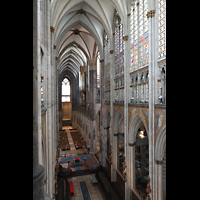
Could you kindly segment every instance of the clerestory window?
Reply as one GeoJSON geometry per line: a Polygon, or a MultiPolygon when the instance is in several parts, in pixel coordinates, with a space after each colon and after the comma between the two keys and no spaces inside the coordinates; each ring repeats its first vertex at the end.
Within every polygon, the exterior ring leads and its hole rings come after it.
{"type": "Polygon", "coordinates": [[[141,0],[137,1],[133,0],[131,3],[131,7],[130,26],[130,33],[131,47],[130,45],[131,58],[130,62],[131,64],[130,68],[130,72],[142,67],[148,64],[148,29],[147,10],[148,12],[147,0],[141,0]]]}

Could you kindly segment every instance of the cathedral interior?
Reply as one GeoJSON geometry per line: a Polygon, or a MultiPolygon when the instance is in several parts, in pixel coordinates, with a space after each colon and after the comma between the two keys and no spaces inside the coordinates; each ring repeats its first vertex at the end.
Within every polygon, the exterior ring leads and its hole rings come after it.
{"type": "Polygon", "coordinates": [[[166,0],[33,0],[33,200],[51,199],[62,200],[101,200],[105,199],[134,200],[166,200],[166,0]]]}

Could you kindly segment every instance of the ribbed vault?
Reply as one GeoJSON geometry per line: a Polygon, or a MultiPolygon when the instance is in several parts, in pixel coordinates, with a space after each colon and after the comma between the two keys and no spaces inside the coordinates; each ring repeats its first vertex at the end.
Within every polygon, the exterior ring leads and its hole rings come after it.
{"type": "Polygon", "coordinates": [[[113,18],[115,10],[117,10],[124,24],[126,23],[127,9],[125,5],[127,0],[83,0],[51,0],[51,26],[54,27],[53,42],[56,47],[57,65],[60,74],[64,72],[71,72],[77,80],[80,71],[80,67],[84,65],[85,69],[89,66],[89,70],[97,69],[95,65],[98,51],[100,52],[100,57],[103,58],[103,36],[106,31],[112,45],[113,37],[113,18]]]}

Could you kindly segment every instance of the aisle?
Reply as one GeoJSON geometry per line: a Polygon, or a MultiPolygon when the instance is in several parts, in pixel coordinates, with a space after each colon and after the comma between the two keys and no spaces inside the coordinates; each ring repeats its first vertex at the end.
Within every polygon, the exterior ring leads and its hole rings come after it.
{"type": "Polygon", "coordinates": [[[76,150],[73,140],[73,139],[70,132],[68,126],[66,130],[65,128],[67,135],[70,147],[70,150],[76,150]]]}
{"type": "Polygon", "coordinates": [[[70,132],[69,129],[72,129],[72,126],[63,126],[62,129],[66,131],[70,147],[70,150],[60,151],[60,156],[64,156],[64,155],[68,156],[80,154],[84,154],[86,153],[87,155],[88,151],[86,147],[83,149],[76,149],[74,143],[70,132]]]}
{"type": "MultiPolygon", "coordinates": [[[[99,183],[98,182],[94,184],[92,182],[92,178],[96,177],[95,176],[94,170],[98,169],[100,165],[96,160],[94,156],[95,155],[89,154],[89,153],[86,147],[82,149],[76,149],[73,140],[72,136],[69,129],[73,129],[72,128],[71,126],[65,126],[61,128],[66,131],[66,132],[70,147],[70,150],[62,151],[60,151],[60,156],[58,162],[65,168],[65,166],[68,160],[72,161],[71,162],[66,168],[70,166],[71,172],[71,177],[67,178],[68,175],[63,174],[63,178],[64,176],[66,177],[65,181],[71,181],[73,182],[74,192],[74,196],[70,196],[70,200],[102,200],[106,199],[103,193],[103,191],[99,183]],[[80,163],[75,163],[74,159],[76,158],[80,158],[80,163]],[[87,158],[86,161],[83,159],[87,158]],[[91,174],[92,170],[94,172],[91,174]]],[[[59,189],[60,194],[61,193],[66,191],[62,191],[59,187],[59,189]]],[[[67,196],[67,193],[64,195],[67,196]]],[[[58,197],[61,198],[61,195],[58,197]]],[[[61,200],[63,199],[59,199],[57,200],[61,200]]]]}

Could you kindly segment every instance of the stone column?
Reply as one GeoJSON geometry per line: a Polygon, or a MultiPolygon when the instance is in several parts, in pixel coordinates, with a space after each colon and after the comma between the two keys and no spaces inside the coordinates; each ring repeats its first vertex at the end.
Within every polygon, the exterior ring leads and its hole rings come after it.
{"type": "MultiPolygon", "coordinates": [[[[113,107],[114,97],[114,77],[115,73],[114,58],[114,50],[111,50],[110,51],[110,122],[111,126],[110,129],[111,133],[110,142],[112,146],[111,145],[111,150],[113,153],[114,149],[113,143],[114,139],[114,130],[113,123],[114,125],[113,117],[113,113],[114,105],[113,107]]],[[[114,164],[113,163],[113,158],[114,156],[112,152],[112,158],[111,163],[112,161],[111,168],[111,181],[116,181],[116,168],[114,164]]],[[[114,40],[110,40],[110,44],[111,49],[113,45],[111,41],[113,41],[114,40]]],[[[113,37],[114,39],[114,34],[113,37]]]]}
{"type": "Polygon", "coordinates": [[[53,34],[54,30],[54,28],[49,26],[49,30],[47,32],[47,36],[46,34],[48,44],[47,59],[47,139],[48,137],[47,144],[48,144],[47,154],[48,159],[47,166],[48,171],[47,172],[47,194],[49,194],[52,198],[54,191],[53,193],[54,184],[53,186],[54,180],[54,175],[53,177],[54,172],[53,151],[54,153],[53,144],[53,139],[54,141],[53,132],[53,108],[52,109],[53,101],[53,92],[52,77],[53,71],[52,73],[51,56],[51,46],[50,48],[51,40],[51,34],[53,34]],[[50,31],[51,29],[51,33],[50,31]]]}
{"type": "MultiPolygon", "coordinates": [[[[155,32],[154,34],[155,26],[155,13],[154,4],[153,2],[149,5],[148,10],[149,10],[147,14],[148,21],[149,39],[149,171],[150,183],[150,187],[151,191],[153,191],[154,191],[155,188],[153,187],[154,179],[154,114],[155,94],[155,44],[155,32]]],[[[150,198],[153,199],[154,199],[154,197],[153,192],[151,192],[150,194],[150,198]]]]}
{"type": "Polygon", "coordinates": [[[134,188],[135,188],[135,143],[129,143],[130,155],[131,155],[130,158],[131,156],[130,163],[130,180],[131,178],[130,185],[131,189],[134,188]]]}
{"type": "MultiPolygon", "coordinates": [[[[52,111],[51,110],[52,124],[51,126],[52,130],[52,164],[52,194],[55,194],[55,171],[56,159],[55,161],[56,153],[56,137],[55,139],[56,134],[54,133],[56,133],[55,129],[56,125],[55,112],[55,99],[56,95],[55,91],[56,87],[56,73],[55,69],[56,69],[54,65],[54,55],[52,42],[53,40],[53,34],[51,34],[50,42],[49,46],[49,50],[51,70],[51,86],[52,84],[51,91],[51,99],[52,99],[51,103],[52,111]]],[[[53,198],[53,195],[52,196],[53,198]]]]}
{"type": "MultiPolygon", "coordinates": [[[[128,146],[128,110],[129,97],[130,79],[130,74],[129,76],[130,68],[130,40],[128,35],[126,35],[123,37],[124,41],[124,56],[125,54],[124,61],[124,138],[125,156],[125,160],[126,166],[129,166],[130,164],[130,152],[127,150],[129,149],[128,146]]],[[[130,184],[130,168],[126,167],[126,177],[127,181],[125,183],[125,199],[128,200],[130,199],[131,191],[130,184]]],[[[128,33],[128,30],[127,31],[128,33]]]]}
{"type": "Polygon", "coordinates": [[[41,77],[38,77],[38,73],[37,73],[40,66],[40,53],[39,55],[40,49],[40,44],[39,46],[40,38],[40,26],[39,22],[40,16],[40,1],[34,0],[33,3],[33,200],[44,200],[44,171],[43,166],[39,164],[38,153],[38,117],[41,113],[41,112],[38,108],[38,101],[42,101],[41,100],[38,96],[38,92],[39,90],[38,86],[38,82],[37,80],[41,77]]]}
{"type": "Polygon", "coordinates": [[[102,163],[103,167],[106,167],[106,163],[107,151],[107,137],[109,134],[109,128],[111,127],[104,127],[103,133],[104,131],[103,140],[103,144],[102,142],[103,148],[102,153],[103,157],[102,155],[103,158],[103,162],[102,163]]]}
{"type": "Polygon", "coordinates": [[[113,135],[112,150],[112,158],[111,173],[111,181],[116,182],[116,171],[118,167],[119,163],[119,149],[118,145],[119,147],[118,140],[118,133],[114,133],[113,135]]]}
{"type": "Polygon", "coordinates": [[[59,98],[58,91],[58,76],[59,72],[56,66],[56,123],[57,137],[57,153],[59,154],[58,148],[59,146],[58,147],[59,143],[59,100],[58,96],[59,98]]]}
{"type": "Polygon", "coordinates": [[[145,82],[144,80],[145,84],[143,82],[144,94],[144,104],[146,100],[146,86],[147,82],[145,77],[145,82]]]}
{"type": "Polygon", "coordinates": [[[134,186],[135,180],[135,172],[134,168],[135,164],[135,153],[134,155],[135,147],[135,143],[129,143],[129,140],[127,145],[126,149],[127,147],[126,166],[127,166],[126,169],[127,169],[126,172],[126,180],[127,180],[126,184],[126,188],[125,199],[131,199],[132,191],[131,193],[131,188],[135,187],[134,186]]]}
{"type": "Polygon", "coordinates": [[[154,199],[158,200],[162,200],[163,198],[163,184],[162,180],[163,182],[162,166],[163,162],[158,160],[156,160],[154,166],[154,170],[156,177],[155,176],[154,186],[154,190],[156,190],[152,192],[154,192],[154,199]]]}
{"type": "Polygon", "coordinates": [[[90,152],[92,153],[96,153],[97,148],[96,147],[96,140],[97,138],[95,134],[96,132],[96,114],[95,103],[97,94],[96,85],[96,81],[97,71],[95,70],[91,70],[89,71],[90,83],[90,100],[89,104],[90,120],[91,124],[90,125],[90,136],[91,134],[90,141],[90,152]]]}
{"type": "Polygon", "coordinates": [[[101,149],[102,147],[101,158],[101,163],[103,167],[106,167],[106,159],[107,149],[105,144],[107,141],[106,135],[107,137],[107,135],[104,129],[104,104],[105,100],[104,95],[104,59],[102,59],[100,60],[101,66],[101,109],[100,114],[101,112],[100,117],[100,128],[101,142],[102,140],[101,145],[102,145],[101,149]]]}
{"type": "Polygon", "coordinates": [[[59,130],[63,129],[62,128],[62,104],[61,100],[62,92],[62,82],[60,81],[62,81],[60,77],[58,79],[58,108],[59,122],[59,130]]]}
{"type": "Polygon", "coordinates": [[[162,178],[163,180],[162,171],[162,162],[157,165],[155,165],[157,168],[158,184],[157,187],[158,185],[158,199],[157,197],[158,200],[163,199],[163,187],[162,189],[163,185],[162,180],[163,182],[162,178]]]}

